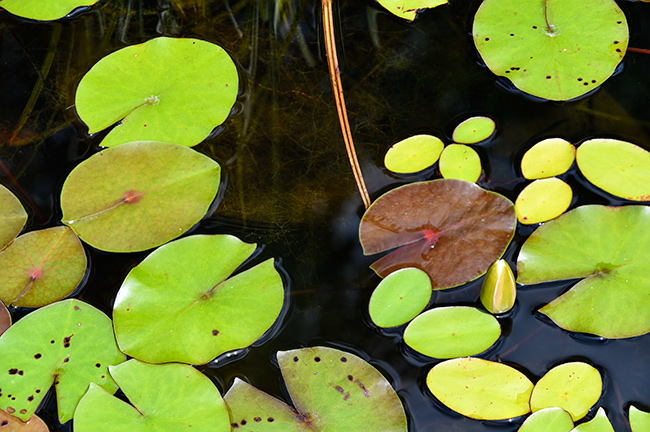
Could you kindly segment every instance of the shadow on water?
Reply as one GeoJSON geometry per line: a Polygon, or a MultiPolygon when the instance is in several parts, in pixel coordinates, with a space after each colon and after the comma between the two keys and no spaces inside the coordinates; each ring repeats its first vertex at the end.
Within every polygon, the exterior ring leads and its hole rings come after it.
{"type": "MultiPolygon", "coordinates": [[[[224,392],[238,376],[269,393],[288,400],[275,360],[276,351],[318,344],[352,350],[386,374],[407,407],[410,431],[515,431],[521,422],[483,423],[454,414],[435,401],[424,385],[426,374],[437,360],[415,356],[400,341],[403,328],[381,332],[370,323],[366,310],[370,293],[379,280],[368,267],[374,257],[363,257],[357,235],[361,209],[341,137],[324,56],[318,3],[312,0],[277,1],[263,0],[122,0],[103,3],[56,23],[26,22],[0,11],[0,155],[2,183],[18,195],[30,212],[29,230],[60,224],[59,194],[64,179],[76,164],[96,151],[105,132],[89,137],[74,111],[74,89],[85,72],[99,59],[121,47],[159,36],[196,37],[221,44],[237,61],[243,83],[232,117],[196,149],[221,162],[229,182],[219,209],[196,227],[194,233],[230,233],[265,246],[257,259],[277,257],[290,282],[288,313],[266,342],[200,367],[224,392]]],[[[453,127],[463,118],[477,114],[488,115],[497,121],[497,135],[479,150],[486,174],[481,184],[514,200],[524,184],[517,167],[523,152],[539,139],[557,136],[576,142],[596,136],[617,137],[650,149],[648,104],[650,56],[630,52],[625,58],[623,69],[589,97],[566,103],[538,102],[508,87],[482,66],[471,40],[471,22],[479,1],[457,2],[422,13],[415,23],[406,23],[385,13],[371,0],[339,2],[336,7],[340,62],[352,131],[372,198],[405,181],[384,171],[381,160],[390,144],[416,133],[433,133],[449,144],[453,127]]],[[[521,288],[515,311],[507,318],[507,335],[483,357],[515,365],[535,381],[557,363],[579,358],[600,369],[606,383],[601,401],[616,431],[629,431],[625,410],[631,402],[650,404],[649,337],[605,341],[570,334],[542,319],[536,310],[570,287],[571,281],[521,288]]],[[[123,278],[146,254],[110,254],[92,250],[92,271],[80,297],[108,313],[123,278]]],[[[595,203],[619,205],[625,202],[590,187],[574,168],[566,175],[577,196],[571,206],[595,203]]],[[[623,2],[632,32],[630,46],[641,47],[650,40],[649,11],[638,3],[623,2]]],[[[436,294],[436,304],[476,304],[481,280],[436,294]]],[[[57,423],[54,399],[50,397],[40,413],[53,430],[71,430],[57,423]]],[[[513,267],[519,247],[534,228],[520,227],[506,257],[513,267]]]]}

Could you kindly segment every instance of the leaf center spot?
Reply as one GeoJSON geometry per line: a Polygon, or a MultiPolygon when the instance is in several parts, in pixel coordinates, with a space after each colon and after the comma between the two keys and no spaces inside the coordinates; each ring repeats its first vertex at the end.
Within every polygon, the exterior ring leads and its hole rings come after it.
{"type": "Polygon", "coordinates": [[[434,230],[434,229],[427,228],[423,228],[421,232],[427,242],[433,245],[437,242],[441,234],[441,231],[434,230]]]}
{"type": "Polygon", "coordinates": [[[158,97],[159,96],[153,95],[145,99],[145,105],[154,106],[159,104],[160,102],[160,101],[158,97]]]}
{"type": "Polygon", "coordinates": [[[28,274],[31,280],[35,281],[41,279],[43,276],[43,271],[42,266],[40,266],[31,270],[30,270],[28,274]]]}
{"type": "Polygon", "coordinates": [[[143,194],[139,192],[133,190],[129,190],[123,194],[122,201],[123,203],[128,204],[134,204],[138,202],[139,202],[142,197],[143,194]]]}

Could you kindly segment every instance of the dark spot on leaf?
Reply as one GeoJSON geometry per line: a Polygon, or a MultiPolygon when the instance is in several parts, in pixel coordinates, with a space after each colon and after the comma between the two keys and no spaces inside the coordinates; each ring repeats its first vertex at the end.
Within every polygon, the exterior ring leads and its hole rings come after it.
{"type": "Polygon", "coordinates": [[[244,419],[242,419],[240,423],[242,424],[240,425],[246,425],[247,423],[248,422],[244,419]]]}
{"type": "Polygon", "coordinates": [[[617,21],[617,24],[621,24],[623,22],[621,21],[617,21]]]}
{"type": "Polygon", "coordinates": [[[272,417],[268,417],[267,420],[269,422],[273,422],[276,420],[272,417]]]}
{"type": "Polygon", "coordinates": [[[8,425],[10,423],[6,420],[4,420],[0,423],[0,427],[4,427],[8,425]]]}
{"type": "Polygon", "coordinates": [[[347,358],[345,357],[341,357],[340,360],[342,362],[347,362],[347,358]]]}
{"type": "Polygon", "coordinates": [[[584,78],[579,78],[581,77],[577,78],[578,81],[582,81],[583,79],[584,78]]]}
{"type": "Polygon", "coordinates": [[[299,360],[300,359],[296,356],[294,356],[293,359],[294,362],[298,362],[299,360]]]}
{"type": "Polygon", "coordinates": [[[104,379],[105,377],[105,375],[103,375],[102,374],[101,379],[104,379]]]}
{"type": "Polygon", "coordinates": [[[100,368],[101,366],[101,364],[100,363],[96,363],[95,366],[96,368],[100,368]]]}
{"type": "Polygon", "coordinates": [[[35,391],[36,393],[40,393],[42,391],[40,389],[36,389],[35,391]]]}
{"type": "Polygon", "coordinates": [[[79,306],[76,306],[75,304],[74,309],[74,310],[79,311],[80,310],[79,306]]]}
{"type": "Polygon", "coordinates": [[[315,357],[314,360],[316,362],[320,362],[321,360],[321,358],[319,357],[315,357]]]}
{"type": "Polygon", "coordinates": [[[12,407],[7,407],[6,411],[10,414],[13,414],[15,411],[16,410],[12,407]]]}
{"type": "Polygon", "coordinates": [[[11,375],[14,375],[18,373],[18,369],[14,368],[10,369],[9,369],[8,373],[11,375]]]}
{"type": "Polygon", "coordinates": [[[512,32],[510,35],[511,37],[515,35],[513,34],[512,32]]]}
{"type": "Polygon", "coordinates": [[[65,363],[69,362],[69,357],[67,357],[62,361],[65,363]]]}
{"type": "Polygon", "coordinates": [[[617,48],[615,51],[619,53],[621,52],[621,50],[617,48]]]}
{"type": "Polygon", "coordinates": [[[363,392],[365,397],[368,398],[369,396],[369,392],[363,384],[363,383],[357,380],[357,383],[360,388],[363,392]]]}
{"type": "Polygon", "coordinates": [[[549,79],[553,78],[549,75],[545,77],[547,78],[545,79],[549,79]]]}
{"type": "Polygon", "coordinates": [[[590,82],[595,83],[596,83],[596,80],[593,80],[590,82]]]}
{"type": "Polygon", "coordinates": [[[219,334],[219,331],[215,329],[213,331],[212,329],[212,333],[215,337],[216,336],[219,334]]]}
{"type": "Polygon", "coordinates": [[[39,353],[38,353],[34,355],[34,356],[35,359],[39,359],[43,356],[39,353]]]}
{"type": "Polygon", "coordinates": [[[537,26],[532,26],[533,29],[537,29],[537,26]]]}
{"type": "Polygon", "coordinates": [[[261,417],[254,417],[254,421],[259,423],[262,420],[261,417]]]}
{"type": "Polygon", "coordinates": [[[237,423],[232,423],[231,426],[236,429],[237,428],[239,427],[239,424],[237,423]]]}
{"type": "Polygon", "coordinates": [[[335,388],[339,393],[343,393],[345,392],[343,388],[342,387],[337,385],[335,388]]]}
{"type": "Polygon", "coordinates": [[[70,346],[70,341],[73,335],[75,334],[73,334],[68,337],[64,337],[63,342],[64,349],[65,348],[69,348],[70,346]]]}
{"type": "Polygon", "coordinates": [[[27,410],[25,409],[21,409],[20,412],[22,414],[26,414],[27,410]]]}
{"type": "Polygon", "coordinates": [[[506,70],[505,73],[507,74],[511,72],[510,70],[506,70]]]}
{"type": "Polygon", "coordinates": [[[587,86],[590,84],[588,82],[584,82],[583,85],[587,86]]]}
{"type": "Polygon", "coordinates": [[[617,40],[616,40],[612,43],[617,44],[620,42],[617,40]]]}
{"type": "Polygon", "coordinates": [[[31,395],[26,399],[30,402],[34,400],[34,396],[32,395],[31,395]]]}
{"type": "Polygon", "coordinates": [[[354,379],[352,375],[348,375],[347,377],[349,381],[353,381],[354,379]]]}
{"type": "Polygon", "coordinates": [[[51,340],[50,343],[53,344],[56,342],[53,340],[51,340]]]}
{"type": "Polygon", "coordinates": [[[487,38],[486,36],[485,41],[489,41],[490,40],[488,36],[487,38]]]}
{"type": "Polygon", "coordinates": [[[343,398],[344,401],[347,401],[349,399],[350,395],[349,393],[346,393],[343,398]]]}

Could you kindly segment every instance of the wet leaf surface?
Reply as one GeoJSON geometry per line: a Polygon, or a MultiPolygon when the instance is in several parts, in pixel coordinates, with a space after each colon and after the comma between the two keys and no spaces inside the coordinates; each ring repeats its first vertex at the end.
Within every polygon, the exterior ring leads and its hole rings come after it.
{"type": "Polygon", "coordinates": [[[0,0],[0,6],[11,13],[19,16],[36,20],[48,21],[62,18],[67,15],[75,9],[84,6],[89,6],[95,4],[99,0],[0,0]]]}
{"type": "Polygon", "coordinates": [[[77,166],[66,179],[61,194],[62,220],[74,230],[81,239],[98,249],[115,252],[132,252],[153,248],[177,237],[189,229],[204,216],[217,193],[220,180],[220,166],[209,158],[189,148],[173,144],[149,141],[139,141],[125,144],[99,152],[77,166]]]}
{"type": "Polygon", "coordinates": [[[124,361],[125,357],[117,348],[110,319],[100,311],[79,300],[72,299],[62,301],[39,309],[22,318],[0,337],[0,386],[3,396],[0,400],[0,408],[24,421],[31,417],[53,382],[56,388],[59,421],[63,423],[71,419],[77,404],[88,388],[92,381],[112,393],[118,388],[108,373],[108,366],[124,361]]]}
{"type": "Polygon", "coordinates": [[[439,165],[442,176],[447,179],[457,179],[464,180],[475,183],[478,180],[482,171],[480,158],[474,149],[468,146],[460,144],[450,144],[441,152],[439,165]]]}
{"type": "Polygon", "coordinates": [[[507,312],[514,306],[516,298],[516,285],[514,275],[508,263],[501,258],[491,265],[488,269],[481,287],[480,296],[481,302],[488,312],[495,314],[499,314],[507,312]]]}
{"type": "Polygon", "coordinates": [[[610,77],[626,52],[629,36],[625,15],[613,0],[594,0],[577,8],[572,0],[561,0],[527,1],[505,4],[499,0],[485,0],[476,13],[473,29],[474,42],[482,58],[493,73],[510,79],[518,89],[538,97],[554,100],[569,100],[580,96],[596,88],[610,77]]]}
{"type": "Polygon", "coordinates": [[[362,246],[366,255],[397,249],[372,264],[372,268],[383,277],[401,268],[410,267],[420,268],[430,275],[433,289],[442,289],[456,286],[477,278],[485,273],[490,264],[501,257],[512,238],[516,224],[516,218],[513,204],[506,198],[496,193],[484,190],[472,183],[460,180],[446,179],[411,184],[394,189],[378,198],[366,212],[361,221],[359,235],[362,246]]]}
{"type": "Polygon", "coordinates": [[[504,364],[471,357],[447,360],[434,366],[427,376],[427,386],[435,397],[452,410],[471,418],[485,420],[497,420],[513,418],[524,415],[530,412],[529,400],[533,385],[527,377],[515,369],[504,364]]]}
{"type": "Polygon", "coordinates": [[[561,408],[557,407],[550,407],[535,412],[529,416],[518,430],[518,432],[570,432],[573,428],[574,424],[570,414],[561,408]]]}
{"type": "Polygon", "coordinates": [[[527,185],[520,193],[515,202],[515,206],[518,220],[523,224],[534,224],[550,220],[559,216],[567,210],[571,203],[573,196],[573,192],[570,186],[562,180],[553,176],[552,178],[539,179],[527,185]]]}
{"type": "Polygon", "coordinates": [[[238,75],[235,65],[227,53],[219,46],[202,40],[194,39],[159,37],[138,45],[126,47],[107,56],[94,65],[81,81],[76,94],[76,108],[80,118],[89,126],[89,133],[95,133],[119,122],[102,141],[101,145],[108,147],[128,142],[146,140],[171,142],[188,146],[196,145],[207,137],[214,128],[224,122],[234,104],[238,90],[238,75]]]}
{"type": "Polygon", "coordinates": [[[469,118],[460,123],[454,130],[452,134],[452,138],[454,142],[462,144],[472,144],[481,142],[492,136],[496,128],[495,122],[489,117],[478,116],[469,118]]]}
{"type": "Polygon", "coordinates": [[[47,426],[37,415],[33,415],[28,421],[24,422],[12,415],[11,415],[0,409],[0,430],[3,432],[50,432],[47,426]]]}
{"type": "Polygon", "coordinates": [[[84,249],[76,234],[69,227],[56,227],[42,230],[29,232],[18,237],[7,249],[0,253],[0,298],[5,304],[22,307],[40,307],[62,299],[72,293],[83,279],[87,266],[87,261],[84,249]]]}
{"type": "Polygon", "coordinates": [[[591,420],[587,422],[581,424],[574,428],[571,432],[615,432],[605,412],[602,407],[598,409],[595,417],[591,420]]]}
{"type": "Polygon", "coordinates": [[[179,431],[206,432],[227,432],[231,431],[227,408],[217,389],[209,379],[191,366],[174,363],[162,365],[154,365],[131,360],[116,366],[110,366],[110,372],[124,394],[133,405],[118,399],[95,384],[91,384],[90,388],[81,400],[75,413],[74,422],[74,432],[179,431]]]}
{"type": "Polygon", "coordinates": [[[530,403],[532,411],[535,412],[545,408],[558,407],[563,409],[569,413],[574,421],[580,420],[599,399],[602,391],[602,381],[600,373],[591,365],[581,362],[570,362],[555,367],[546,373],[536,384],[532,392],[530,403]]]}
{"type": "Polygon", "coordinates": [[[379,5],[380,4],[396,16],[409,20],[415,20],[418,11],[422,9],[431,8],[448,3],[444,0],[378,0],[379,5]]]}
{"type": "Polygon", "coordinates": [[[310,431],[407,432],[407,420],[401,401],[386,379],[374,368],[359,357],[343,351],[326,347],[311,347],[277,353],[279,365],[296,412],[278,400],[241,381],[236,382],[224,397],[231,411],[234,430],[263,432],[272,431],[310,431]]]}
{"type": "Polygon", "coordinates": [[[650,152],[636,145],[615,139],[594,139],[583,142],[577,149],[577,161],[579,169],[588,180],[598,187],[616,196],[636,201],[650,201],[650,152]]]}
{"type": "Polygon", "coordinates": [[[650,331],[650,316],[647,312],[650,308],[650,256],[647,252],[650,245],[650,208],[642,206],[607,207],[598,205],[588,205],[579,207],[540,227],[526,240],[518,256],[518,283],[529,284],[584,277],[568,291],[540,310],[565,330],[594,334],[609,338],[624,338],[644,334],[650,331]]]}
{"type": "Polygon", "coordinates": [[[463,306],[453,306],[449,307],[439,307],[426,311],[414,319],[407,327],[404,333],[404,342],[415,350],[427,356],[444,359],[474,355],[478,354],[486,350],[496,342],[501,334],[501,329],[497,320],[492,316],[475,308],[463,306]]]}
{"type": "Polygon", "coordinates": [[[0,184],[0,250],[4,249],[12,241],[19,235],[27,220],[27,215],[23,206],[13,193],[0,184]]]}
{"type": "Polygon", "coordinates": [[[184,238],[158,248],[130,272],[118,292],[114,306],[114,327],[120,348],[129,355],[148,362],[182,362],[203,365],[224,352],[249,346],[271,327],[280,313],[284,299],[283,282],[270,259],[228,278],[255,250],[255,245],[242,242],[237,238],[229,235],[198,235],[184,238]]]}
{"type": "Polygon", "coordinates": [[[439,138],[429,135],[415,135],[399,142],[393,145],[387,152],[384,159],[384,163],[387,169],[393,172],[406,174],[419,172],[431,166],[437,161],[444,146],[443,142],[439,138]]]}
{"type": "Polygon", "coordinates": [[[532,179],[547,178],[560,175],[566,172],[572,165],[575,159],[576,150],[574,146],[566,140],[559,138],[550,138],[541,141],[532,146],[524,155],[521,162],[521,169],[523,176],[527,179],[532,179]]]}
{"type": "Polygon", "coordinates": [[[372,320],[377,326],[386,328],[398,326],[406,323],[418,315],[429,303],[431,296],[431,284],[429,276],[424,271],[414,268],[405,268],[392,273],[382,280],[373,292],[369,304],[369,313],[372,320]]]}

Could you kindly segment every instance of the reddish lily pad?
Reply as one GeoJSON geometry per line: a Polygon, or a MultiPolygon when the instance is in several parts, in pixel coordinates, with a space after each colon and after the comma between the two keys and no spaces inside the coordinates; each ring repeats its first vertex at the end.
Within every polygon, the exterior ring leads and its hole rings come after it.
{"type": "Polygon", "coordinates": [[[0,255],[0,298],[5,304],[23,307],[40,307],[57,301],[71,294],[83,279],[87,266],[86,256],[82,245],[75,233],[69,227],[56,227],[27,233],[19,237],[5,250],[0,255]]]}
{"type": "Polygon", "coordinates": [[[220,179],[220,166],[213,160],[187,147],[174,144],[150,141],[137,141],[104,150],[92,156],[74,169],[64,183],[61,195],[62,221],[69,226],[86,242],[99,249],[114,252],[131,252],[149,249],[167,242],[182,234],[195,224],[205,215],[217,193],[220,179]]]}
{"type": "Polygon", "coordinates": [[[453,179],[444,179],[405,185],[390,191],[376,200],[363,216],[359,230],[360,240],[365,254],[373,254],[399,248],[372,264],[372,268],[383,277],[401,268],[410,267],[420,268],[430,275],[433,289],[442,289],[457,286],[482,276],[493,262],[501,257],[511,240],[516,226],[516,217],[513,203],[499,194],[482,189],[474,183],[453,179]]]}
{"type": "Polygon", "coordinates": [[[349,353],[328,347],[314,347],[281,352],[277,355],[280,368],[295,409],[241,381],[237,380],[224,397],[230,410],[234,431],[267,432],[317,432],[321,431],[388,432],[407,432],[407,422],[405,412],[399,398],[388,382],[376,369],[360,358],[349,353]]]}
{"type": "Polygon", "coordinates": [[[18,199],[4,186],[0,185],[0,250],[4,249],[7,245],[13,241],[23,228],[27,220],[27,215],[24,208],[18,199]]]}
{"type": "Polygon", "coordinates": [[[22,318],[0,337],[0,387],[2,394],[13,396],[0,398],[0,408],[24,421],[29,420],[54,381],[56,389],[59,422],[64,423],[71,419],[77,405],[92,381],[111,393],[118,388],[108,372],[108,366],[124,362],[125,356],[117,349],[110,319],[100,311],[85,303],[75,299],[68,299],[39,309],[22,318]]]}
{"type": "Polygon", "coordinates": [[[50,432],[47,426],[37,415],[33,415],[28,421],[24,422],[16,417],[7,413],[3,410],[0,410],[0,430],[3,432],[50,432]]]}
{"type": "Polygon", "coordinates": [[[0,300],[0,337],[11,325],[12,321],[11,316],[5,305],[0,300]]]}

